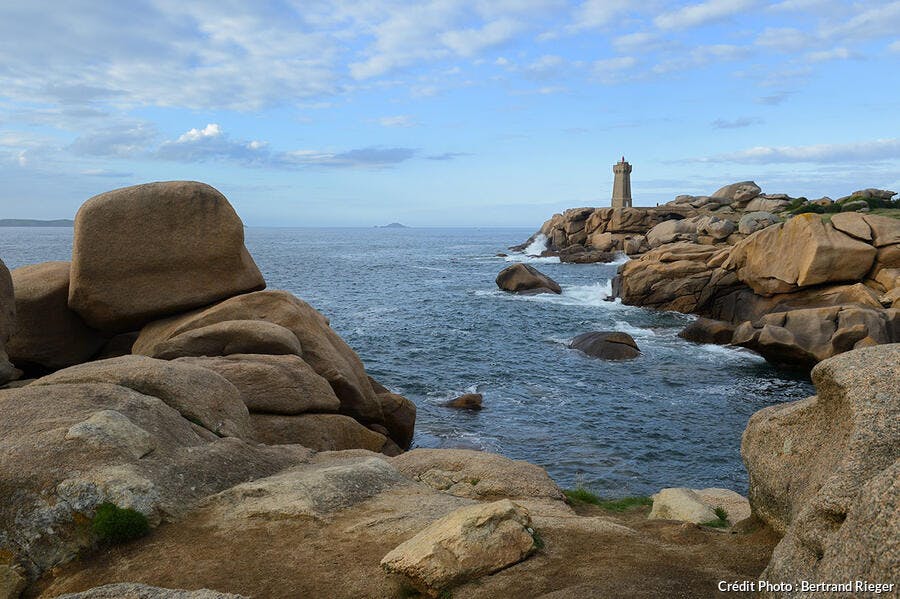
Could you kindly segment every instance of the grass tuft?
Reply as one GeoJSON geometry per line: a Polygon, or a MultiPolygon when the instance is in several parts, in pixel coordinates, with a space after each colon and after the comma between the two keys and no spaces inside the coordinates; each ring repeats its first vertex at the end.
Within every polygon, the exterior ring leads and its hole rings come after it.
{"type": "Polygon", "coordinates": [[[619,499],[602,499],[595,494],[581,487],[563,491],[570,503],[585,503],[598,506],[606,510],[617,512],[622,512],[639,507],[652,506],[652,498],[645,496],[641,496],[627,497],[619,499]]]}
{"type": "Polygon", "coordinates": [[[717,519],[707,522],[701,523],[702,526],[714,528],[727,528],[730,526],[728,520],[728,513],[726,509],[720,506],[713,509],[717,519]]]}
{"type": "Polygon", "coordinates": [[[92,521],[91,528],[93,532],[101,542],[114,543],[121,543],[144,536],[149,532],[149,523],[145,515],[135,510],[128,508],[120,508],[114,504],[106,502],[98,506],[92,521]]]}

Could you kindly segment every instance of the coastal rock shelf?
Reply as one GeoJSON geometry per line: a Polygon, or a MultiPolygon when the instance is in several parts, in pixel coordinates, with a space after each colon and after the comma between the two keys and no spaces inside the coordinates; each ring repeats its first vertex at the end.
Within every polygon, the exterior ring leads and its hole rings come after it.
{"type": "Polygon", "coordinates": [[[547,240],[543,255],[558,255],[560,260],[614,250],[622,251],[634,258],[621,266],[613,284],[613,294],[625,304],[699,315],[720,323],[704,322],[703,326],[716,332],[702,333],[696,324],[685,337],[748,347],[778,366],[809,368],[821,360],[850,349],[900,341],[900,220],[868,212],[876,206],[893,206],[895,192],[867,188],[833,202],[828,197],[813,201],[776,194],[766,195],[751,181],[728,185],[708,196],[680,196],[668,204],[651,208],[575,208],[553,216],[519,250],[541,239],[547,240]]]}

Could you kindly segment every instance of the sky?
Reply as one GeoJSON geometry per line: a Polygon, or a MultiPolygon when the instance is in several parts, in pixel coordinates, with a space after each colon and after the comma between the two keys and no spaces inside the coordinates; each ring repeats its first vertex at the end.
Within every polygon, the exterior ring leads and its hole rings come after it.
{"type": "Polygon", "coordinates": [[[653,206],[682,194],[707,195],[731,181],[754,180],[768,193],[837,198],[864,187],[900,188],[900,1],[772,0],[639,1],[613,0],[230,1],[226,0],[0,1],[0,218],[71,218],[86,199],[104,191],[151,181],[186,179],[208,182],[226,195],[249,226],[368,226],[396,221],[415,226],[538,226],[553,213],[570,207],[610,205],[614,163],[623,155],[633,165],[632,188],[635,205],[653,206]]]}

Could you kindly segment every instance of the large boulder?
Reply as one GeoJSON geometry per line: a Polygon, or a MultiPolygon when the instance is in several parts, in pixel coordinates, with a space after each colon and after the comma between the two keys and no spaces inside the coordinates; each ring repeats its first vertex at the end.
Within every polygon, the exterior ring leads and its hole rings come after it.
{"type": "MultiPolygon", "coordinates": [[[[29,579],[72,558],[95,541],[86,525],[99,504],[109,502],[141,512],[154,524],[182,516],[202,498],[242,482],[270,474],[308,458],[310,452],[299,447],[272,448],[250,444],[233,437],[221,438],[189,421],[167,403],[172,400],[167,388],[144,386],[138,390],[108,382],[44,384],[37,382],[21,388],[0,391],[0,497],[0,565],[9,559],[23,567],[29,579]]],[[[219,377],[208,371],[195,382],[195,391],[219,377]]],[[[225,390],[215,384],[203,394],[225,390]]]]}
{"type": "Polygon", "coordinates": [[[6,344],[15,330],[15,306],[13,285],[10,273],[4,263],[0,259],[0,386],[19,377],[22,373],[10,363],[6,351],[6,344]]]}
{"type": "Polygon", "coordinates": [[[187,331],[156,343],[148,343],[146,337],[131,350],[135,353],[161,359],[173,359],[181,357],[202,356],[224,356],[235,354],[302,355],[302,348],[298,339],[290,330],[280,325],[264,321],[250,320],[235,320],[219,322],[187,331]]]}
{"type": "Polygon", "coordinates": [[[387,432],[387,436],[402,449],[406,449],[412,444],[417,411],[416,405],[410,400],[400,395],[386,391],[377,393],[376,397],[380,404],[383,417],[383,426],[387,432]]]}
{"type": "Polygon", "coordinates": [[[666,488],[653,495],[653,505],[648,519],[668,519],[703,524],[718,521],[717,507],[725,510],[727,524],[733,525],[751,515],[751,509],[747,499],[734,491],[721,488],[694,489],[682,488],[666,488]]]}
{"type": "Polygon", "coordinates": [[[801,214],[780,225],[771,226],[755,233],[734,246],[724,268],[736,271],[738,278],[749,286],[758,294],[766,296],[793,291],[805,287],[827,283],[861,280],[871,268],[877,253],[875,247],[844,234],[829,223],[825,223],[818,214],[801,214]]]}
{"type": "Polygon", "coordinates": [[[431,597],[438,597],[440,593],[453,585],[499,571],[524,559],[537,548],[528,512],[507,499],[496,502],[463,507],[445,516],[387,554],[381,561],[382,566],[388,573],[402,575],[421,591],[431,597]]]}
{"type": "Polygon", "coordinates": [[[663,245],[642,255],[639,259],[629,261],[620,267],[619,273],[613,280],[613,293],[626,304],[687,313],[699,313],[716,297],[740,285],[736,275],[719,267],[729,251],[712,246],[682,242],[663,245]]]}
{"type": "Polygon", "coordinates": [[[784,535],[761,578],[772,582],[865,580],[872,582],[894,582],[900,553],[900,518],[895,517],[900,506],[900,403],[900,345],[892,344],[859,349],[822,362],[811,373],[818,395],[808,399],[767,407],[752,416],[742,438],[742,453],[750,478],[750,500],[754,514],[784,535]]]}
{"type": "Polygon", "coordinates": [[[721,198],[729,203],[745,204],[760,195],[761,191],[760,187],[752,181],[745,181],[727,185],[719,189],[710,196],[714,198],[721,198]]]}
{"type": "Polygon", "coordinates": [[[691,218],[692,219],[671,220],[665,221],[655,225],[646,235],[647,241],[651,249],[664,244],[683,241],[696,242],[697,238],[698,226],[697,219],[691,218]]]}
{"type": "Polygon", "coordinates": [[[103,346],[106,340],[102,334],[86,325],[79,315],[70,309],[67,304],[68,299],[70,264],[66,262],[46,262],[13,269],[11,274],[14,288],[17,319],[17,330],[8,342],[7,351],[12,361],[21,367],[55,370],[87,361],[103,346]]]}
{"type": "Polygon", "coordinates": [[[232,354],[222,357],[188,357],[175,359],[174,364],[191,364],[212,370],[231,382],[238,390],[244,403],[251,412],[293,415],[309,412],[337,412],[340,407],[340,401],[327,381],[319,375],[297,355],[232,354]]]}
{"type": "Polygon", "coordinates": [[[685,327],[679,334],[680,337],[692,342],[706,344],[717,344],[721,345],[730,343],[734,334],[735,326],[726,322],[705,318],[699,318],[685,327]]]}
{"type": "Polygon", "coordinates": [[[780,218],[770,212],[764,211],[755,211],[744,214],[740,219],[738,223],[738,232],[744,235],[749,235],[773,225],[782,222],[780,218]]]}
{"type": "Polygon", "coordinates": [[[517,293],[539,293],[543,292],[561,294],[561,287],[549,277],[527,264],[517,263],[503,269],[496,278],[496,283],[501,290],[517,293]]]}
{"type": "Polygon", "coordinates": [[[302,349],[301,357],[319,375],[328,381],[341,403],[340,411],[366,424],[384,422],[380,403],[374,392],[361,362],[356,354],[330,327],[327,319],[308,304],[285,291],[262,291],[238,296],[208,307],[148,324],[141,331],[132,351],[137,354],[154,354],[164,344],[190,331],[229,321],[263,321],[278,325],[290,331],[297,339],[302,349]]]}
{"type": "Polygon", "coordinates": [[[179,363],[132,355],[86,363],[61,370],[33,382],[29,387],[35,389],[66,384],[106,383],[128,388],[143,394],[157,397],[195,424],[219,436],[233,436],[245,439],[253,438],[247,409],[237,388],[216,372],[196,365],[179,363]]]}
{"type": "Polygon", "coordinates": [[[265,288],[263,278],[244,245],[243,224],[225,197],[212,187],[199,182],[176,181],[152,183],[119,189],[90,198],[76,214],[68,304],[92,327],[103,331],[120,332],[134,330],[156,318],[206,305],[237,294],[265,288]]]}
{"type": "Polygon", "coordinates": [[[398,447],[383,434],[369,429],[350,417],[338,414],[314,414],[286,415],[253,413],[250,417],[253,423],[256,438],[263,443],[271,445],[297,444],[318,451],[331,451],[353,449],[364,449],[389,455],[396,455],[400,453],[398,447]]]}
{"type": "Polygon", "coordinates": [[[618,332],[600,332],[586,333],[576,336],[569,345],[570,348],[578,350],[590,356],[607,360],[623,360],[632,359],[640,356],[640,351],[634,339],[626,333],[618,332]]]}
{"type": "Polygon", "coordinates": [[[835,306],[830,307],[793,310],[768,314],[754,322],[746,322],[738,326],[733,335],[731,343],[754,350],[771,362],[780,366],[810,368],[820,361],[851,349],[900,341],[900,311],[893,309],[886,310],[852,306],[835,306]]]}

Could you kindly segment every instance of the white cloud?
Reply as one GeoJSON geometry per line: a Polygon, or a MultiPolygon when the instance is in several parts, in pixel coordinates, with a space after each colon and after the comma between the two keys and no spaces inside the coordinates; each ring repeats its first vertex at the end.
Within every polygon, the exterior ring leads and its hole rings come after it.
{"type": "Polygon", "coordinates": [[[837,163],[861,161],[879,161],[900,159],[900,139],[892,138],[850,143],[823,144],[800,146],[759,146],[736,152],[722,154],[707,158],[696,159],[697,162],[724,162],[766,164],[806,162],[815,163],[837,163]]]}
{"type": "Polygon", "coordinates": [[[900,2],[896,1],[882,5],[871,6],[871,2],[862,5],[871,7],[846,20],[841,20],[833,24],[824,26],[821,30],[821,34],[825,37],[831,37],[852,38],[856,40],[870,40],[878,37],[889,36],[895,36],[900,28],[900,2]]]}
{"type": "Polygon", "coordinates": [[[822,62],[833,60],[839,60],[856,59],[860,58],[860,55],[851,51],[844,47],[839,47],[828,50],[825,50],[807,53],[805,56],[806,60],[813,63],[822,62]]]}
{"type": "Polygon", "coordinates": [[[661,39],[657,34],[649,32],[635,32],[629,34],[621,35],[613,38],[612,43],[613,48],[622,53],[631,53],[655,51],[665,46],[668,43],[661,39]]]}
{"type": "Polygon", "coordinates": [[[812,46],[817,42],[816,38],[795,28],[788,27],[778,28],[772,28],[770,27],[763,30],[756,38],[754,42],[757,46],[768,48],[783,52],[795,52],[809,49],[812,46]]]}
{"type": "Polygon", "coordinates": [[[681,71],[717,62],[731,61],[743,58],[749,54],[750,50],[746,47],[727,44],[716,44],[692,48],[689,52],[673,58],[669,58],[655,65],[651,71],[656,74],[663,74],[681,71]]]}
{"type": "Polygon", "coordinates": [[[727,119],[717,119],[711,123],[714,128],[721,129],[730,129],[743,128],[762,123],[762,119],[757,117],[741,117],[729,120],[727,119]]]}
{"type": "Polygon", "coordinates": [[[177,143],[187,143],[200,141],[204,139],[208,139],[222,137],[223,133],[220,126],[217,124],[209,124],[203,129],[192,128],[177,139],[177,143]]]}
{"type": "Polygon", "coordinates": [[[393,116],[386,116],[378,119],[379,124],[384,127],[398,127],[403,128],[412,127],[418,124],[411,115],[395,115],[393,116]]]}
{"type": "Polygon", "coordinates": [[[661,29],[684,29],[699,26],[737,14],[756,5],[756,0],[708,0],[704,2],[691,5],[672,11],[661,14],[654,19],[654,23],[661,29]]]}
{"type": "Polygon", "coordinates": [[[503,43],[511,39],[524,28],[522,24],[512,19],[500,19],[488,23],[481,27],[449,31],[440,36],[440,41],[459,56],[468,57],[476,56],[485,50],[503,43]]]}
{"type": "Polygon", "coordinates": [[[573,19],[572,30],[581,31],[589,29],[594,29],[606,26],[622,14],[634,8],[634,3],[629,0],[586,0],[573,12],[573,19]]]}
{"type": "Polygon", "coordinates": [[[892,52],[900,52],[900,40],[898,40],[888,45],[888,50],[892,52]]]}

